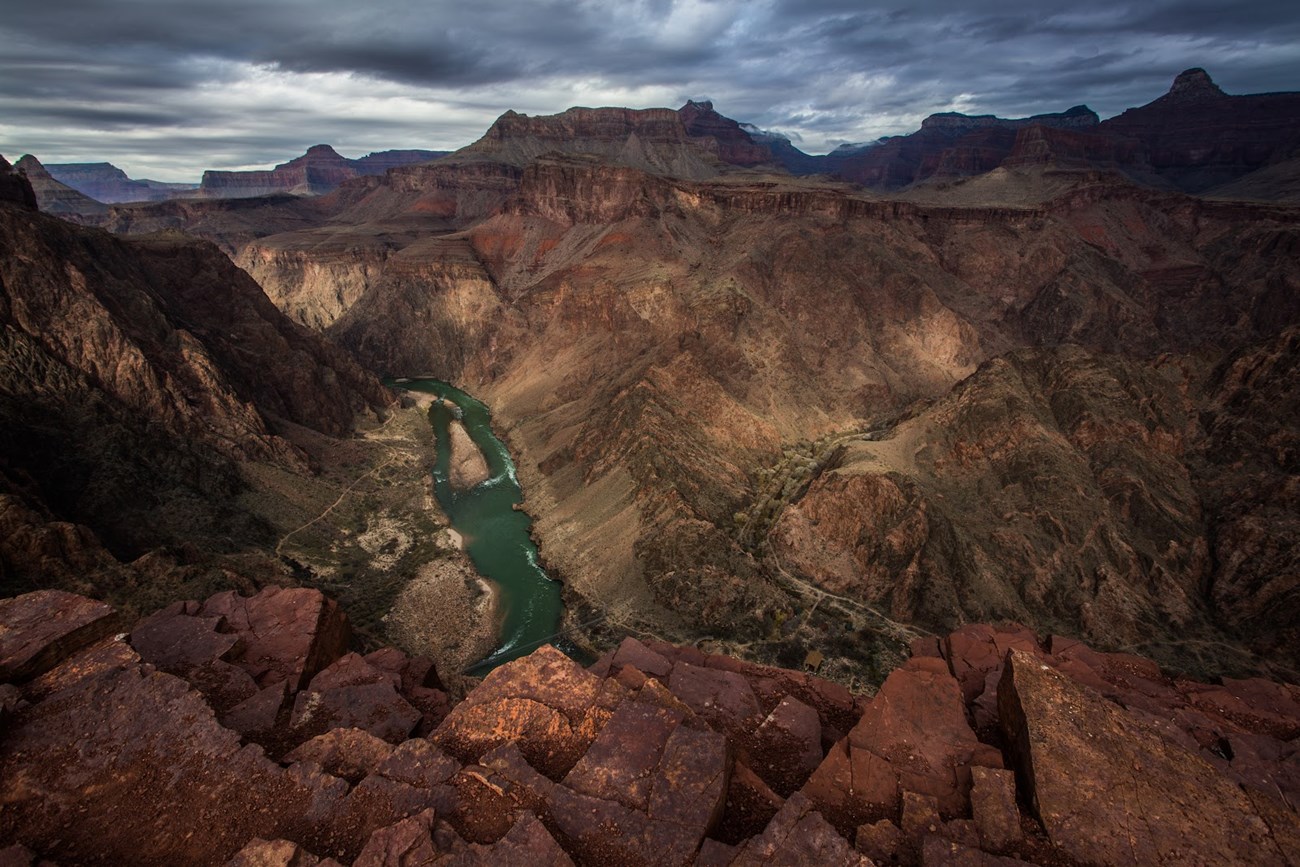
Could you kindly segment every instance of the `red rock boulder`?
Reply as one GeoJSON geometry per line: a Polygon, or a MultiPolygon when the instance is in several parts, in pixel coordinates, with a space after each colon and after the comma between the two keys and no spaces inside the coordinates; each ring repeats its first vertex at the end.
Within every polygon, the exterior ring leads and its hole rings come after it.
{"type": "MultiPolygon", "coordinates": [[[[1166,863],[1248,864],[1287,863],[1291,856],[1246,793],[1196,754],[1165,738],[1092,690],[1069,679],[1035,655],[1012,650],[998,691],[1003,731],[1015,754],[1018,779],[1051,841],[1064,855],[1080,863],[1131,864],[1166,863]]],[[[1287,824],[1293,826],[1297,819],[1292,812],[1287,824]]]]}
{"type": "Polygon", "coordinates": [[[120,621],[115,611],[108,605],[74,594],[56,590],[39,590],[16,597],[0,600],[0,682],[24,682],[47,671],[77,651],[113,633],[118,629],[120,621]]]}
{"type": "Polygon", "coordinates": [[[967,808],[971,765],[1001,765],[999,752],[979,742],[968,724],[960,687],[940,659],[915,658],[889,676],[855,728],[828,755],[801,790],[832,822],[847,834],[860,825],[884,818],[898,820],[903,791],[933,796],[944,817],[964,815],[967,808]]]}

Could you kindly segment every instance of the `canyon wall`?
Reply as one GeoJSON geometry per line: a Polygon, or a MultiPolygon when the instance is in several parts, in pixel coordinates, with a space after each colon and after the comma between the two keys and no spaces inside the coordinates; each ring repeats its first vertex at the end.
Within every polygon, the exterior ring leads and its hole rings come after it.
{"type": "MultiPolygon", "coordinates": [[[[1292,210],[1208,202],[1141,189],[1115,179],[1078,185],[1035,207],[961,207],[873,201],[841,187],[752,179],[685,182],[582,156],[537,159],[494,190],[500,204],[486,217],[457,204],[481,186],[482,165],[456,163],[400,175],[401,189],[350,191],[352,213],[378,214],[378,202],[402,203],[389,218],[262,239],[239,258],[290,314],[321,329],[376,369],[393,374],[427,372],[465,384],[488,400],[515,450],[546,559],[581,604],[631,611],[659,629],[763,631],[785,604],[782,571],[902,621],[945,627],[973,618],[1017,617],[1118,645],[1199,630],[1211,643],[1245,620],[1206,594],[1215,581],[1217,517],[1201,510],[1211,482],[1197,466],[1209,435],[1201,415],[1218,400],[1208,382],[1212,361],[1236,345],[1261,345],[1300,317],[1287,250],[1297,243],[1292,210]],[[791,491],[772,491],[762,472],[782,472],[792,442],[826,442],[879,428],[893,445],[808,448],[810,467],[791,491]],[[450,204],[435,214],[412,206],[433,196],[450,204]],[[1140,428],[1147,447],[1123,448],[1140,428]],[[1041,354],[1010,354],[1017,347],[1044,347],[1041,354]]],[[[1259,651],[1286,646],[1273,622],[1259,651]]]]}

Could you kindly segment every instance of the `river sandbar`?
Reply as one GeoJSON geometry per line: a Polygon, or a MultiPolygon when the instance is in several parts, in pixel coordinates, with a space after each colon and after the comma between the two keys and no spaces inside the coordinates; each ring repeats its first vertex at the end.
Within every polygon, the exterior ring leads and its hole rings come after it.
{"type": "Polygon", "coordinates": [[[443,682],[450,686],[466,668],[490,654],[499,642],[502,614],[499,590],[495,584],[481,577],[465,555],[459,554],[425,563],[402,590],[385,618],[390,639],[410,653],[432,657],[443,682]]]}

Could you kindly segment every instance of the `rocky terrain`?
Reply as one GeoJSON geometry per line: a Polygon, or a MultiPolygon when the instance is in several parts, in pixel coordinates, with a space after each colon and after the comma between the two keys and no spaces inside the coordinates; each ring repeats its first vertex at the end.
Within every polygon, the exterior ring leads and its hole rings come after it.
{"type": "Polygon", "coordinates": [[[36,212],[39,201],[72,201],[53,181],[0,168],[0,811],[0,863],[481,864],[1296,864],[1300,845],[1300,657],[1297,217],[1285,194],[1230,198],[1286,174],[1294,96],[1228,97],[1193,69],[1161,100],[1101,125],[1084,109],[1017,122],[948,116],[930,120],[917,138],[841,155],[883,165],[878,183],[911,185],[891,199],[850,183],[782,172],[789,150],[695,102],[676,110],[575,109],[547,118],[505,114],[478,143],[440,161],[344,179],[336,154],[318,152],[324,196],[118,205],[99,218],[127,238],[36,212]],[[543,558],[565,587],[568,638],[600,659],[586,668],[548,646],[476,680],[458,674],[485,649],[498,615],[431,498],[432,433],[417,400],[395,401],[373,374],[429,374],[464,385],[487,403],[513,454],[543,558]]]}
{"type": "Polygon", "coordinates": [[[348,620],[335,603],[312,590],[267,589],[249,598],[232,593],[172,605],[131,625],[105,604],[55,590],[0,601],[0,855],[11,864],[143,863],[261,865],[561,864],[696,865],[802,864],[853,865],[1296,864],[1300,846],[1296,738],[1300,733],[1300,690],[1255,678],[1210,684],[1169,677],[1141,656],[1100,653],[1071,638],[1040,638],[1022,627],[976,625],[914,644],[913,655],[868,698],[812,675],[756,665],[682,646],[628,638],[587,670],[549,647],[495,670],[457,703],[428,661],[387,647],[364,655],[350,651],[348,620]]]}
{"type": "Polygon", "coordinates": [[[490,477],[490,472],[484,455],[471,438],[463,423],[455,418],[449,422],[450,473],[450,482],[454,489],[462,491],[471,489],[490,477]]]}

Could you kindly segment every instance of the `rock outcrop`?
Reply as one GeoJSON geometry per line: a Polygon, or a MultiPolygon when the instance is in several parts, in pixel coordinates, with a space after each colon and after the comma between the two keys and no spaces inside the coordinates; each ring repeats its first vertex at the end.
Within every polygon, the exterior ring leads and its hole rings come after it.
{"type": "Polygon", "coordinates": [[[1283,849],[1286,833],[1281,840],[1271,831],[1267,809],[1262,816],[1247,791],[1182,745],[1169,740],[1099,696],[1089,692],[1030,653],[1011,651],[998,689],[1001,722],[1019,768],[1026,797],[1055,847],[1080,863],[1153,863],[1166,862],[1232,864],[1284,863],[1290,856],[1283,849]]]}
{"type": "Polygon", "coordinates": [[[387,648],[364,657],[347,652],[345,618],[315,591],[267,590],[249,599],[226,594],[173,606],[114,636],[108,606],[69,594],[38,593],[0,602],[0,779],[0,832],[5,856],[26,861],[260,865],[537,863],[550,865],[981,864],[1296,863],[1300,687],[1258,679],[1209,684],[1171,678],[1141,657],[1101,653],[1057,635],[1044,642],[1023,627],[978,625],[916,643],[915,656],[868,699],[812,675],[755,665],[689,648],[628,638],[587,670],[548,646],[494,671],[449,711],[376,734],[355,725],[386,726],[396,701],[419,706],[434,689],[427,664],[387,648]],[[277,696],[258,728],[212,686],[223,665],[225,681],[277,696]],[[313,706],[316,724],[302,724],[302,706],[313,706]]]}
{"type": "Polygon", "coordinates": [[[38,203],[30,182],[23,174],[18,172],[0,155],[0,203],[4,203],[28,210],[38,210],[38,203]]]}

